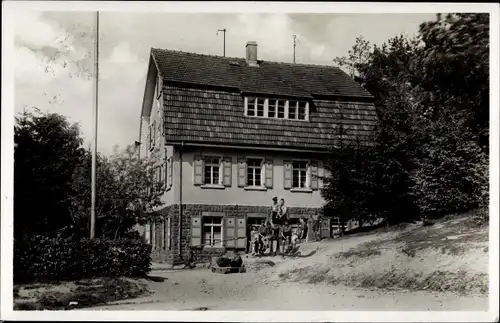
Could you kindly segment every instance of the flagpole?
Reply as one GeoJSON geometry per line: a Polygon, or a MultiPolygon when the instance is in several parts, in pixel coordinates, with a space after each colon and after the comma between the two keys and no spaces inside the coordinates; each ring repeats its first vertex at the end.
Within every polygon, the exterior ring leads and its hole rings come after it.
{"type": "Polygon", "coordinates": [[[99,67],[98,63],[99,59],[99,11],[97,11],[95,18],[96,19],[95,24],[96,33],[95,35],[94,62],[94,78],[95,82],[94,97],[93,122],[92,155],[91,178],[91,207],[90,230],[90,239],[95,239],[95,223],[96,217],[95,213],[96,203],[96,175],[97,153],[97,143],[98,121],[98,93],[99,67]]]}

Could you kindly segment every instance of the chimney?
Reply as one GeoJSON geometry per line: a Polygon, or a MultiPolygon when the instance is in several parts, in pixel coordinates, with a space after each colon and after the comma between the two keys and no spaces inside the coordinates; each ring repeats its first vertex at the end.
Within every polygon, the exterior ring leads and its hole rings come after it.
{"type": "Polygon", "coordinates": [[[258,66],[257,61],[257,42],[253,41],[248,41],[246,45],[246,60],[249,66],[258,66]]]}

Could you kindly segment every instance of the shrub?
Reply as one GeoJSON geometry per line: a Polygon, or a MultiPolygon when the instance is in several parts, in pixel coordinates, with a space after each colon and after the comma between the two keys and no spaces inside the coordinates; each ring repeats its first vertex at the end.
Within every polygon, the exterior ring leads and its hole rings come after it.
{"type": "Polygon", "coordinates": [[[140,239],[122,239],[118,240],[98,239],[93,240],[87,239],[55,238],[49,238],[42,236],[33,236],[32,238],[14,242],[14,279],[17,283],[38,280],[69,280],[96,277],[108,277],[125,276],[134,277],[143,276],[149,272],[151,267],[151,246],[140,239]]]}

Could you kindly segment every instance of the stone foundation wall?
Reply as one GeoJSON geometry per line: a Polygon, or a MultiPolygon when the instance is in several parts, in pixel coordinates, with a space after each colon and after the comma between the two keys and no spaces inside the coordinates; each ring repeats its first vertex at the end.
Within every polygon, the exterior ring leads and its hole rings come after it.
{"type": "MultiPolygon", "coordinates": [[[[224,212],[226,216],[246,215],[252,213],[268,214],[270,211],[270,206],[253,206],[231,205],[184,204],[182,207],[182,219],[180,224],[179,223],[179,205],[170,205],[157,212],[158,216],[155,228],[155,244],[153,250],[153,261],[175,265],[185,262],[188,256],[189,248],[191,241],[191,215],[200,215],[204,212],[224,212]],[[161,243],[165,239],[163,227],[167,217],[170,217],[170,247],[165,243],[161,243]],[[180,225],[180,237],[179,236],[179,225],[180,225]]],[[[291,218],[297,218],[301,217],[310,218],[319,212],[321,208],[314,208],[294,207],[289,209],[289,214],[291,218]]],[[[209,261],[211,256],[220,254],[220,250],[216,249],[209,249],[207,250],[201,250],[197,252],[198,261],[209,261]]]]}

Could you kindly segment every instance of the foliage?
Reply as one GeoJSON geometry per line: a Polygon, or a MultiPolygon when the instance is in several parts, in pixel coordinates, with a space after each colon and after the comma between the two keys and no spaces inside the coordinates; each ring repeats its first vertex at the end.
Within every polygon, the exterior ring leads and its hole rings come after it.
{"type": "Polygon", "coordinates": [[[71,217],[69,211],[71,197],[74,192],[71,184],[73,170],[82,156],[83,151],[80,147],[82,142],[77,125],[69,123],[65,117],[52,113],[44,113],[37,110],[33,112],[25,112],[16,117],[14,140],[15,145],[14,160],[14,237],[20,237],[38,234],[46,236],[54,236],[61,229],[71,224],[71,217]]]}
{"type": "Polygon", "coordinates": [[[433,93],[436,107],[454,107],[455,113],[462,114],[467,126],[478,141],[481,148],[487,150],[489,141],[489,13],[461,13],[457,14],[438,15],[436,20],[423,23],[420,27],[420,39],[424,44],[413,67],[423,89],[433,93]]]}
{"type": "Polygon", "coordinates": [[[373,168],[373,161],[370,154],[372,147],[363,146],[359,141],[355,143],[348,143],[343,138],[343,134],[347,132],[343,126],[338,127],[339,142],[337,146],[330,149],[329,156],[324,165],[324,167],[328,175],[320,177],[323,182],[323,187],[320,193],[327,203],[324,205],[325,215],[334,214],[342,218],[343,221],[351,219],[355,219],[363,221],[369,220],[372,214],[370,206],[374,191],[374,175],[371,171],[373,168]]]}
{"type": "Polygon", "coordinates": [[[363,36],[356,37],[355,45],[348,52],[348,57],[338,57],[333,60],[338,66],[345,70],[351,77],[355,79],[359,76],[358,71],[359,68],[368,61],[369,57],[370,47],[370,43],[365,40],[363,36]]]}
{"type": "Polygon", "coordinates": [[[151,270],[151,246],[147,244],[141,239],[135,239],[127,238],[118,240],[104,239],[76,239],[59,237],[53,238],[38,235],[15,241],[14,246],[14,282],[25,282],[37,280],[69,280],[94,277],[143,276],[151,270]]]}
{"type": "Polygon", "coordinates": [[[324,193],[328,205],[337,205],[341,202],[360,218],[366,214],[374,214],[396,222],[414,219],[419,212],[423,216],[436,216],[465,210],[479,206],[484,207],[488,202],[488,170],[489,18],[487,14],[449,14],[444,18],[438,14],[436,20],[421,24],[418,36],[411,39],[402,35],[390,39],[380,46],[372,46],[361,37],[356,38],[355,44],[347,57],[335,58],[335,62],[345,69],[374,96],[379,121],[375,146],[371,151],[358,152],[346,151],[344,156],[340,151],[330,157],[348,161],[328,162],[330,166],[342,163],[346,169],[335,170],[324,193]],[[349,173],[349,160],[360,160],[355,155],[360,153],[368,155],[359,174],[350,178],[346,175],[347,183],[340,184],[339,172],[349,173]],[[369,185],[364,186],[365,193],[344,195],[353,186],[364,182],[371,183],[373,192],[369,190],[369,185]],[[332,186],[346,187],[340,196],[333,196],[340,191],[332,190],[332,186]]]}
{"type": "MultiPolygon", "coordinates": [[[[139,159],[133,148],[129,146],[123,151],[115,150],[115,154],[109,158],[98,156],[96,183],[97,196],[96,201],[96,236],[99,237],[116,239],[127,235],[131,233],[135,224],[144,222],[150,217],[154,208],[162,204],[160,197],[164,192],[165,188],[164,178],[160,179],[154,177],[151,171],[156,162],[151,159],[139,159]]],[[[73,175],[73,187],[76,193],[72,198],[71,208],[76,228],[80,229],[80,234],[85,236],[88,232],[90,207],[91,183],[89,174],[91,159],[90,152],[86,152],[82,157],[73,175]]]]}
{"type": "Polygon", "coordinates": [[[486,205],[488,200],[488,158],[476,142],[459,133],[455,135],[450,134],[453,130],[453,125],[446,124],[441,126],[435,125],[438,129],[434,129],[426,135],[427,140],[422,143],[421,150],[422,154],[418,160],[418,167],[411,176],[415,185],[411,188],[411,193],[414,197],[422,212],[427,217],[438,217],[450,213],[457,213],[486,205]]]}

